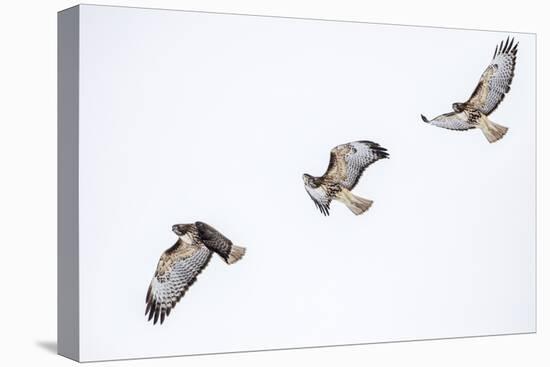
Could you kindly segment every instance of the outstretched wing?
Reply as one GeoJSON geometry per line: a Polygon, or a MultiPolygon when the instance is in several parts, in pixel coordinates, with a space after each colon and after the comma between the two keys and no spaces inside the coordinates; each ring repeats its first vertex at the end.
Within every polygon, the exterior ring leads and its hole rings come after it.
{"type": "Polygon", "coordinates": [[[505,43],[501,42],[496,48],[491,62],[482,75],[472,95],[467,103],[471,105],[486,115],[488,115],[495,110],[503,99],[506,93],[508,93],[514,74],[518,44],[508,38],[505,43]]]}
{"type": "Polygon", "coordinates": [[[466,130],[475,128],[475,125],[469,123],[469,118],[465,111],[458,113],[452,112],[440,115],[429,121],[423,114],[421,117],[423,121],[432,125],[452,130],[466,130]]]}
{"type": "Polygon", "coordinates": [[[155,325],[160,318],[161,325],[175,306],[184,295],[189,287],[194,283],[197,277],[206,266],[210,260],[212,253],[208,248],[202,245],[190,245],[180,240],[171,248],[164,252],[160,259],[154,276],[149,286],[146,298],[147,307],[145,313],[148,317],[149,322],[152,318],[155,325]]]}
{"type": "Polygon", "coordinates": [[[323,215],[328,216],[330,208],[331,198],[323,188],[322,186],[315,188],[305,185],[304,186],[307,192],[315,204],[318,209],[320,210],[323,215]]]}
{"type": "Polygon", "coordinates": [[[238,246],[233,245],[232,241],[227,238],[213,227],[203,222],[196,222],[195,225],[198,231],[200,239],[208,249],[217,253],[224,259],[226,263],[230,264],[240,259],[245,253],[246,249],[238,246]]]}
{"type": "Polygon", "coordinates": [[[337,182],[346,189],[350,190],[355,187],[366,168],[378,160],[389,157],[387,150],[376,143],[369,141],[356,141],[350,143],[339,145],[332,149],[331,154],[331,160],[325,176],[329,177],[337,182]]]}

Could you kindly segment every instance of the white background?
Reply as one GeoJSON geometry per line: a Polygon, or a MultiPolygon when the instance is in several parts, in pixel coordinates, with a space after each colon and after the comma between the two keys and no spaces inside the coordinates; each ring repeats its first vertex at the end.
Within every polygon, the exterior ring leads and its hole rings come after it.
{"type": "Polygon", "coordinates": [[[81,8],[80,81],[80,308],[81,360],[90,360],[355,343],[528,332],[535,330],[534,289],[534,209],[535,50],[533,36],[516,34],[520,50],[512,92],[492,118],[505,120],[511,131],[500,144],[489,145],[480,132],[458,133],[430,127],[420,120],[419,112],[446,113],[454,99],[467,99],[493,54],[494,45],[510,34],[456,30],[136,9],[86,6],[81,8]],[[171,224],[202,219],[249,248],[246,259],[228,269],[215,259],[162,327],[153,327],[143,319],[143,296],[160,252],[175,242],[171,224]],[[305,171],[320,175],[326,168],[331,147],[358,139],[376,141],[389,150],[391,158],[371,166],[353,192],[375,200],[371,211],[358,217],[334,202],[331,217],[325,218],[316,210],[302,185],[301,174],[305,171]],[[436,56],[456,54],[454,46],[468,51],[456,57],[436,56]]]}
{"type": "MultiPolygon", "coordinates": [[[[20,362],[69,363],[53,355],[48,348],[55,339],[55,91],[55,11],[73,4],[67,1],[3,11],[7,18],[2,24],[2,44],[11,48],[4,50],[2,79],[10,82],[2,87],[3,107],[1,156],[4,173],[2,200],[3,245],[4,251],[2,273],[5,284],[1,308],[5,319],[2,331],[3,358],[15,365],[20,357],[20,362]]],[[[542,364],[543,346],[548,343],[545,330],[543,281],[539,281],[539,333],[535,335],[376,345],[315,350],[229,355],[135,362],[131,365],[187,363],[193,365],[213,365],[217,363],[244,365],[299,363],[362,365],[369,363],[377,365],[495,365],[542,364]]],[[[290,5],[284,2],[256,4],[234,2],[231,7],[213,2],[155,2],[156,6],[178,8],[340,19],[464,27],[504,29],[539,32],[539,42],[544,39],[542,12],[524,2],[521,9],[508,8],[502,15],[487,4],[476,4],[477,14],[463,1],[460,8],[452,9],[445,4],[420,6],[420,1],[410,5],[379,5],[375,8],[363,5],[341,3],[337,6],[304,3],[290,5]]],[[[539,205],[539,276],[543,275],[542,211],[539,205]]],[[[539,112],[539,145],[545,131],[540,124],[544,116],[539,112]]],[[[541,158],[539,154],[539,180],[543,179],[541,158]]],[[[132,5],[152,5],[146,2],[132,2],[132,5]]],[[[539,56],[543,55],[544,47],[539,43],[539,56]]],[[[539,103],[543,96],[539,85],[539,103]]],[[[539,190],[539,204],[544,199],[539,190]]],[[[539,82],[544,76],[539,69],[539,82]]]]}

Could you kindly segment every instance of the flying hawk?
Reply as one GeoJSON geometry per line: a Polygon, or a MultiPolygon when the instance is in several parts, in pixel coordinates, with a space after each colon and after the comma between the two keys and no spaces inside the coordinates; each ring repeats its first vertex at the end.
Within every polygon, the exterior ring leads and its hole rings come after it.
{"type": "Polygon", "coordinates": [[[329,166],[323,176],[319,177],[314,177],[308,174],[303,174],[303,179],[306,191],[324,216],[329,216],[330,204],[333,199],[343,202],[354,214],[358,215],[363,213],[371,207],[372,201],[352,194],[351,190],[355,187],[366,168],[377,160],[389,157],[387,150],[376,143],[368,141],[357,141],[335,146],[331,151],[329,166]]]}
{"type": "Polygon", "coordinates": [[[519,42],[514,44],[514,39],[507,38],[506,42],[502,41],[496,48],[492,60],[490,64],[483,73],[475,89],[468,101],[463,103],[454,103],[452,106],[454,112],[443,114],[429,121],[423,114],[421,117],[424,122],[440,127],[453,130],[467,130],[477,128],[481,129],[488,141],[492,143],[502,138],[506,133],[508,128],[497,124],[489,120],[488,116],[496,109],[508,91],[513,78],[516,61],[516,56],[519,42]]]}
{"type": "Polygon", "coordinates": [[[201,222],[197,222],[190,224],[177,224],[172,227],[172,231],[179,237],[176,243],[162,254],[146,295],[146,314],[149,322],[152,318],[155,325],[159,319],[161,324],[175,306],[194,282],[203,269],[207,266],[214,252],[218,254],[227,264],[232,264],[242,258],[245,253],[246,249],[235,245],[227,238],[208,224],[201,222]]]}

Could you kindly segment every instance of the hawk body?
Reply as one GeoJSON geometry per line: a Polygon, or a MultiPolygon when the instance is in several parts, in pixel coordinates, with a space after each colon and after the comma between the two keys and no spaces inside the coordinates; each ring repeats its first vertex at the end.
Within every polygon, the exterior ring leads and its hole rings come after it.
{"type": "Polygon", "coordinates": [[[356,186],[367,167],[378,160],[389,157],[387,150],[376,143],[369,141],[356,141],[334,147],[331,151],[329,164],[325,173],[319,177],[315,177],[308,174],[303,175],[304,184],[307,192],[317,207],[323,215],[328,216],[329,214],[331,201],[336,200],[343,202],[354,214],[359,215],[366,211],[372,205],[372,201],[354,195],[350,192],[356,186]]]}
{"type": "Polygon", "coordinates": [[[496,48],[491,63],[484,71],[474,91],[466,103],[453,103],[453,112],[446,113],[429,120],[423,115],[421,115],[423,121],[432,125],[452,130],[468,130],[478,128],[482,131],[489,142],[492,143],[502,138],[506,133],[508,128],[492,122],[488,117],[500,104],[510,89],[515,69],[518,44],[508,38],[505,43],[503,40],[496,48]]]}
{"type": "Polygon", "coordinates": [[[159,319],[161,324],[184,295],[210,261],[214,252],[221,257],[230,265],[243,257],[246,249],[235,245],[218,231],[205,223],[197,222],[193,224],[182,224],[174,225],[172,230],[179,237],[175,244],[164,252],[161,256],[146,295],[146,309],[145,313],[155,325],[159,319]]]}

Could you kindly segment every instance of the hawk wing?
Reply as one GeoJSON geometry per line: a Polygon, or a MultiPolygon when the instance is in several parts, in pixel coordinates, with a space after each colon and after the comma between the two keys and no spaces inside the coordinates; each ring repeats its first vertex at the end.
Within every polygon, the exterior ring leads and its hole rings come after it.
{"type": "Polygon", "coordinates": [[[421,117],[423,121],[432,125],[452,130],[466,130],[476,128],[469,121],[468,115],[464,111],[459,113],[452,112],[440,115],[429,121],[423,114],[421,117]]]}
{"type": "Polygon", "coordinates": [[[213,227],[203,222],[196,222],[195,225],[198,231],[200,239],[208,249],[217,253],[229,264],[231,264],[240,259],[244,254],[246,250],[245,248],[233,245],[232,241],[227,238],[213,227]]]}
{"type": "Polygon", "coordinates": [[[315,188],[309,186],[304,184],[307,192],[315,204],[318,209],[320,210],[323,215],[327,216],[329,215],[330,205],[332,199],[325,190],[322,185],[315,188]]]}
{"type": "Polygon", "coordinates": [[[189,287],[194,283],[197,277],[206,266],[210,260],[212,253],[208,248],[203,245],[192,245],[179,240],[174,246],[163,253],[158,263],[156,271],[148,289],[146,300],[147,305],[145,315],[149,314],[148,321],[154,318],[153,324],[156,324],[160,316],[161,325],[164,320],[186,292],[189,287]]]}
{"type": "Polygon", "coordinates": [[[329,177],[345,188],[351,190],[355,187],[366,168],[378,160],[389,157],[387,150],[376,143],[369,141],[358,141],[340,145],[332,149],[330,162],[325,176],[329,177]]]}
{"type": "Polygon", "coordinates": [[[501,42],[496,48],[491,62],[482,75],[473,93],[467,103],[471,105],[486,115],[488,115],[493,112],[504,98],[505,94],[508,93],[514,74],[518,44],[508,38],[505,43],[501,42]]]}

